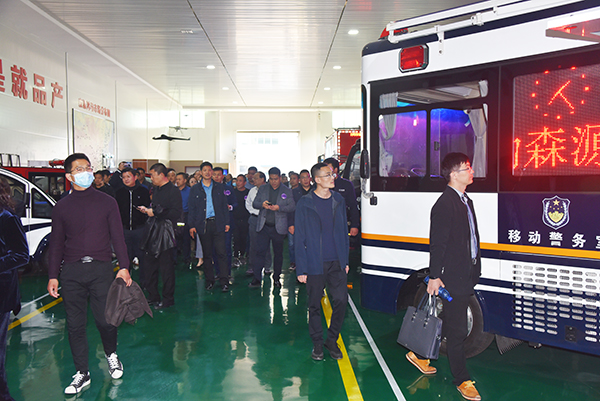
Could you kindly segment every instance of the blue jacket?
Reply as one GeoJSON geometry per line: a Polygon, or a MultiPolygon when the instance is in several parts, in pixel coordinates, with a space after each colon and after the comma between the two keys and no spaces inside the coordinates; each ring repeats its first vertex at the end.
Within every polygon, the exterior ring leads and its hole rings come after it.
{"type": "MultiPolygon", "coordinates": [[[[191,187],[188,203],[189,212],[188,217],[188,227],[195,228],[198,234],[205,234],[206,206],[206,195],[201,182],[191,187]]],[[[224,184],[218,183],[213,181],[212,200],[215,213],[216,227],[219,232],[225,232],[225,225],[229,225],[229,212],[226,192],[230,190],[224,184]]]]}
{"type": "MultiPolygon", "coordinates": [[[[296,271],[297,275],[316,275],[323,274],[322,240],[321,223],[320,217],[314,204],[313,191],[300,199],[296,207],[295,218],[295,226],[294,241],[296,256],[296,271]]],[[[334,241],[341,268],[345,269],[348,264],[349,246],[349,241],[346,216],[346,207],[344,199],[338,192],[330,191],[333,197],[334,237],[334,241]]]]}
{"type": "Polygon", "coordinates": [[[28,263],[29,259],[28,245],[23,227],[19,218],[11,212],[5,209],[0,209],[0,313],[4,313],[12,311],[17,315],[20,310],[20,297],[17,268],[28,263]]]}

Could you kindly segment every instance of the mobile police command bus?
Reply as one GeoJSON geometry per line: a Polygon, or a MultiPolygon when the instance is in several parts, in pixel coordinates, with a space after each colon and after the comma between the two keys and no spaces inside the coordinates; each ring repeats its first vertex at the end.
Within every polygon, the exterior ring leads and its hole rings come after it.
{"type": "Polygon", "coordinates": [[[481,238],[482,274],[469,308],[468,357],[487,349],[495,335],[502,352],[523,341],[600,355],[600,44],[600,3],[596,0],[553,0],[511,1],[488,1],[425,16],[388,24],[381,39],[364,47],[362,57],[362,87],[364,116],[361,163],[362,191],[362,247],[361,304],[367,308],[392,313],[414,302],[425,291],[421,281],[428,274],[430,209],[447,185],[440,172],[440,162],[448,152],[463,152],[469,156],[475,177],[467,191],[474,202],[481,238]]]}
{"type": "Polygon", "coordinates": [[[0,168],[0,178],[6,179],[10,187],[12,197],[16,205],[16,213],[21,217],[21,221],[25,231],[29,247],[30,257],[31,257],[29,265],[25,268],[27,272],[47,273],[47,250],[51,229],[51,213],[56,201],[39,187],[15,172],[0,168]]]}

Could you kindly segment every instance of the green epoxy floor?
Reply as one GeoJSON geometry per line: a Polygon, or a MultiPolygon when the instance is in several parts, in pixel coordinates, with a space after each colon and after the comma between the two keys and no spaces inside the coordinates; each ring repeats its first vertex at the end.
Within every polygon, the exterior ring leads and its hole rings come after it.
{"type": "MultiPolygon", "coordinates": [[[[331,359],[325,350],[325,361],[315,362],[310,358],[311,342],[308,335],[305,287],[296,284],[294,275],[284,274],[284,288],[273,291],[271,277],[266,277],[262,289],[248,289],[244,267],[233,271],[235,282],[227,295],[219,290],[204,291],[204,281],[196,271],[177,266],[176,306],[156,313],[154,318],[142,317],[134,327],[125,323],[120,327],[118,353],[125,367],[124,378],[116,383],[109,378],[99,337],[90,314],[88,328],[92,385],[77,398],[83,400],[325,400],[332,401],[348,399],[337,361],[331,359]]],[[[483,400],[600,400],[600,358],[546,347],[534,350],[523,344],[501,357],[493,343],[485,352],[467,362],[483,400]]],[[[7,358],[8,385],[15,400],[62,400],[64,387],[70,382],[74,369],[66,333],[64,307],[60,303],[9,331],[7,358]]],[[[454,387],[445,356],[432,363],[439,369],[433,377],[423,377],[404,357],[406,351],[395,342],[404,312],[394,316],[360,308],[360,275],[356,271],[360,259],[358,251],[352,251],[350,295],[406,400],[463,400],[454,387]]],[[[342,336],[364,400],[392,400],[397,399],[349,306],[342,336]]],[[[47,281],[44,277],[22,277],[23,305],[45,294],[47,281]]],[[[24,308],[19,318],[52,301],[48,296],[24,308]]]]}

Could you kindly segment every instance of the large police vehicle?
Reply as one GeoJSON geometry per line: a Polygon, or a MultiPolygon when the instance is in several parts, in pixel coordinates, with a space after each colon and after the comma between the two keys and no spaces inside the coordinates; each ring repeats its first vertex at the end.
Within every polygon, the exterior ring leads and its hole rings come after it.
{"type": "Polygon", "coordinates": [[[364,47],[362,61],[363,126],[361,172],[363,189],[362,204],[362,248],[361,302],[363,307],[391,313],[412,303],[423,292],[422,279],[428,274],[430,210],[447,183],[440,175],[440,162],[448,152],[466,152],[474,169],[474,183],[466,189],[474,202],[481,236],[482,276],[469,306],[468,356],[473,356],[485,349],[496,335],[500,348],[506,351],[520,341],[548,345],[600,355],[600,44],[600,9],[598,1],[580,0],[488,1],[389,24],[381,39],[364,47]]]}

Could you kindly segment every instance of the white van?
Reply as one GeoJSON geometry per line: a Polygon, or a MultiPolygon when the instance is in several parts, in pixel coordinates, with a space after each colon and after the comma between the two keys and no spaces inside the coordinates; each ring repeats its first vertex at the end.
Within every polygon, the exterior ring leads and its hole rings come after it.
{"type": "Polygon", "coordinates": [[[6,169],[0,168],[0,176],[8,181],[11,189],[11,194],[16,204],[16,212],[21,217],[21,221],[25,230],[27,238],[31,260],[25,271],[30,272],[45,273],[47,270],[47,251],[51,229],[51,214],[56,201],[44,192],[41,188],[19,175],[6,169]]]}

